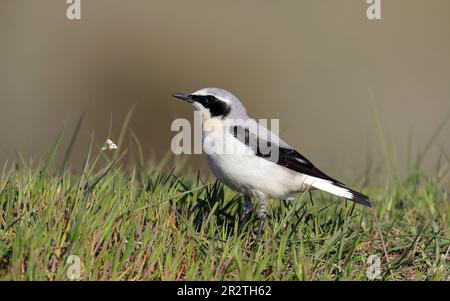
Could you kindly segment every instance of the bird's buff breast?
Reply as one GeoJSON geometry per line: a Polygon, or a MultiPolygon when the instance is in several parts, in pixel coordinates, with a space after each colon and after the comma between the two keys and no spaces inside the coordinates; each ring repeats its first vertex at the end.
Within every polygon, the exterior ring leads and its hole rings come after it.
{"type": "Polygon", "coordinates": [[[215,118],[210,118],[209,115],[210,114],[202,113],[203,125],[202,124],[203,130],[203,135],[210,135],[208,134],[223,132],[223,123],[219,120],[215,118]]]}

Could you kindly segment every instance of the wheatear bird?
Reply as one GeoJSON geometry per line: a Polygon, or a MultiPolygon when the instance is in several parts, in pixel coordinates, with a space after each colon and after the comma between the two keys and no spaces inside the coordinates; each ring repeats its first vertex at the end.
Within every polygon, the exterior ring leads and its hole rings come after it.
{"type": "Polygon", "coordinates": [[[251,214],[253,210],[251,198],[256,198],[260,203],[260,224],[258,232],[259,237],[267,215],[265,200],[269,198],[293,200],[298,193],[310,189],[318,189],[372,208],[373,201],[367,196],[353,190],[322,172],[307,159],[273,133],[249,117],[243,104],[232,94],[225,90],[217,88],[205,88],[190,94],[173,93],[173,96],[192,104],[196,110],[200,111],[202,116],[203,144],[203,150],[210,169],[218,179],[233,190],[243,193],[245,202],[245,212],[247,216],[251,214]],[[269,146],[270,150],[277,155],[261,151],[263,146],[269,146]],[[229,149],[235,151],[223,151],[229,149]]]}

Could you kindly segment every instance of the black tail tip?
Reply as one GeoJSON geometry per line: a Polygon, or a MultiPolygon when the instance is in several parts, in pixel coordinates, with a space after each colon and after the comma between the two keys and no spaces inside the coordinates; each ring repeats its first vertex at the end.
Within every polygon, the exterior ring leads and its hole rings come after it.
{"type": "Polygon", "coordinates": [[[376,201],[371,199],[367,196],[360,193],[351,191],[352,195],[352,197],[351,201],[355,201],[354,202],[365,206],[370,208],[374,208],[376,205],[376,201]]]}

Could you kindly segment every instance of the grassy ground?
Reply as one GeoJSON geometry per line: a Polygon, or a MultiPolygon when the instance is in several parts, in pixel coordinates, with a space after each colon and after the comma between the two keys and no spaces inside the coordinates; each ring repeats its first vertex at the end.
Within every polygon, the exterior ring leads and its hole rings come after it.
{"type": "MultiPolygon", "coordinates": [[[[270,203],[271,215],[259,244],[254,244],[259,221],[256,216],[251,219],[240,236],[235,234],[242,209],[242,198],[219,183],[205,182],[197,175],[182,169],[181,164],[171,172],[163,172],[161,167],[144,167],[141,159],[131,168],[122,168],[118,151],[105,154],[91,147],[82,171],[51,168],[59,143],[59,138],[51,149],[47,160],[38,166],[34,166],[19,157],[16,163],[5,167],[0,177],[0,279],[31,280],[66,280],[68,271],[77,276],[73,254],[80,260],[80,280],[112,279],[126,280],[366,280],[373,275],[385,280],[404,279],[431,280],[449,279],[450,215],[448,188],[439,176],[427,177],[416,166],[406,178],[389,180],[385,187],[377,187],[371,184],[369,175],[355,182],[353,186],[379,200],[379,204],[373,211],[329,195],[314,192],[312,200],[307,192],[292,202],[274,201],[270,203]],[[376,257],[370,255],[378,256],[380,269],[378,274],[376,257]]],[[[70,147],[64,158],[70,157],[70,147]]]]}

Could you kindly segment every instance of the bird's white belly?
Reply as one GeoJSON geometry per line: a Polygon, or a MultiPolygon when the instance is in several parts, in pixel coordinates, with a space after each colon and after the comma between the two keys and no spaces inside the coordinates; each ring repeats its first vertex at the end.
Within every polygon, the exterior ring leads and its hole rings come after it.
{"type": "Polygon", "coordinates": [[[215,131],[204,136],[203,142],[203,146],[206,159],[211,170],[218,179],[231,188],[237,191],[242,192],[260,199],[270,198],[283,199],[290,199],[295,198],[296,193],[301,190],[303,181],[301,175],[263,158],[258,157],[246,149],[245,145],[241,143],[228,133],[224,135],[222,131],[215,131]],[[224,152],[224,149],[231,149],[235,152],[224,152]],[[227,148],[231,144],[232,148],[227,148]]]}

